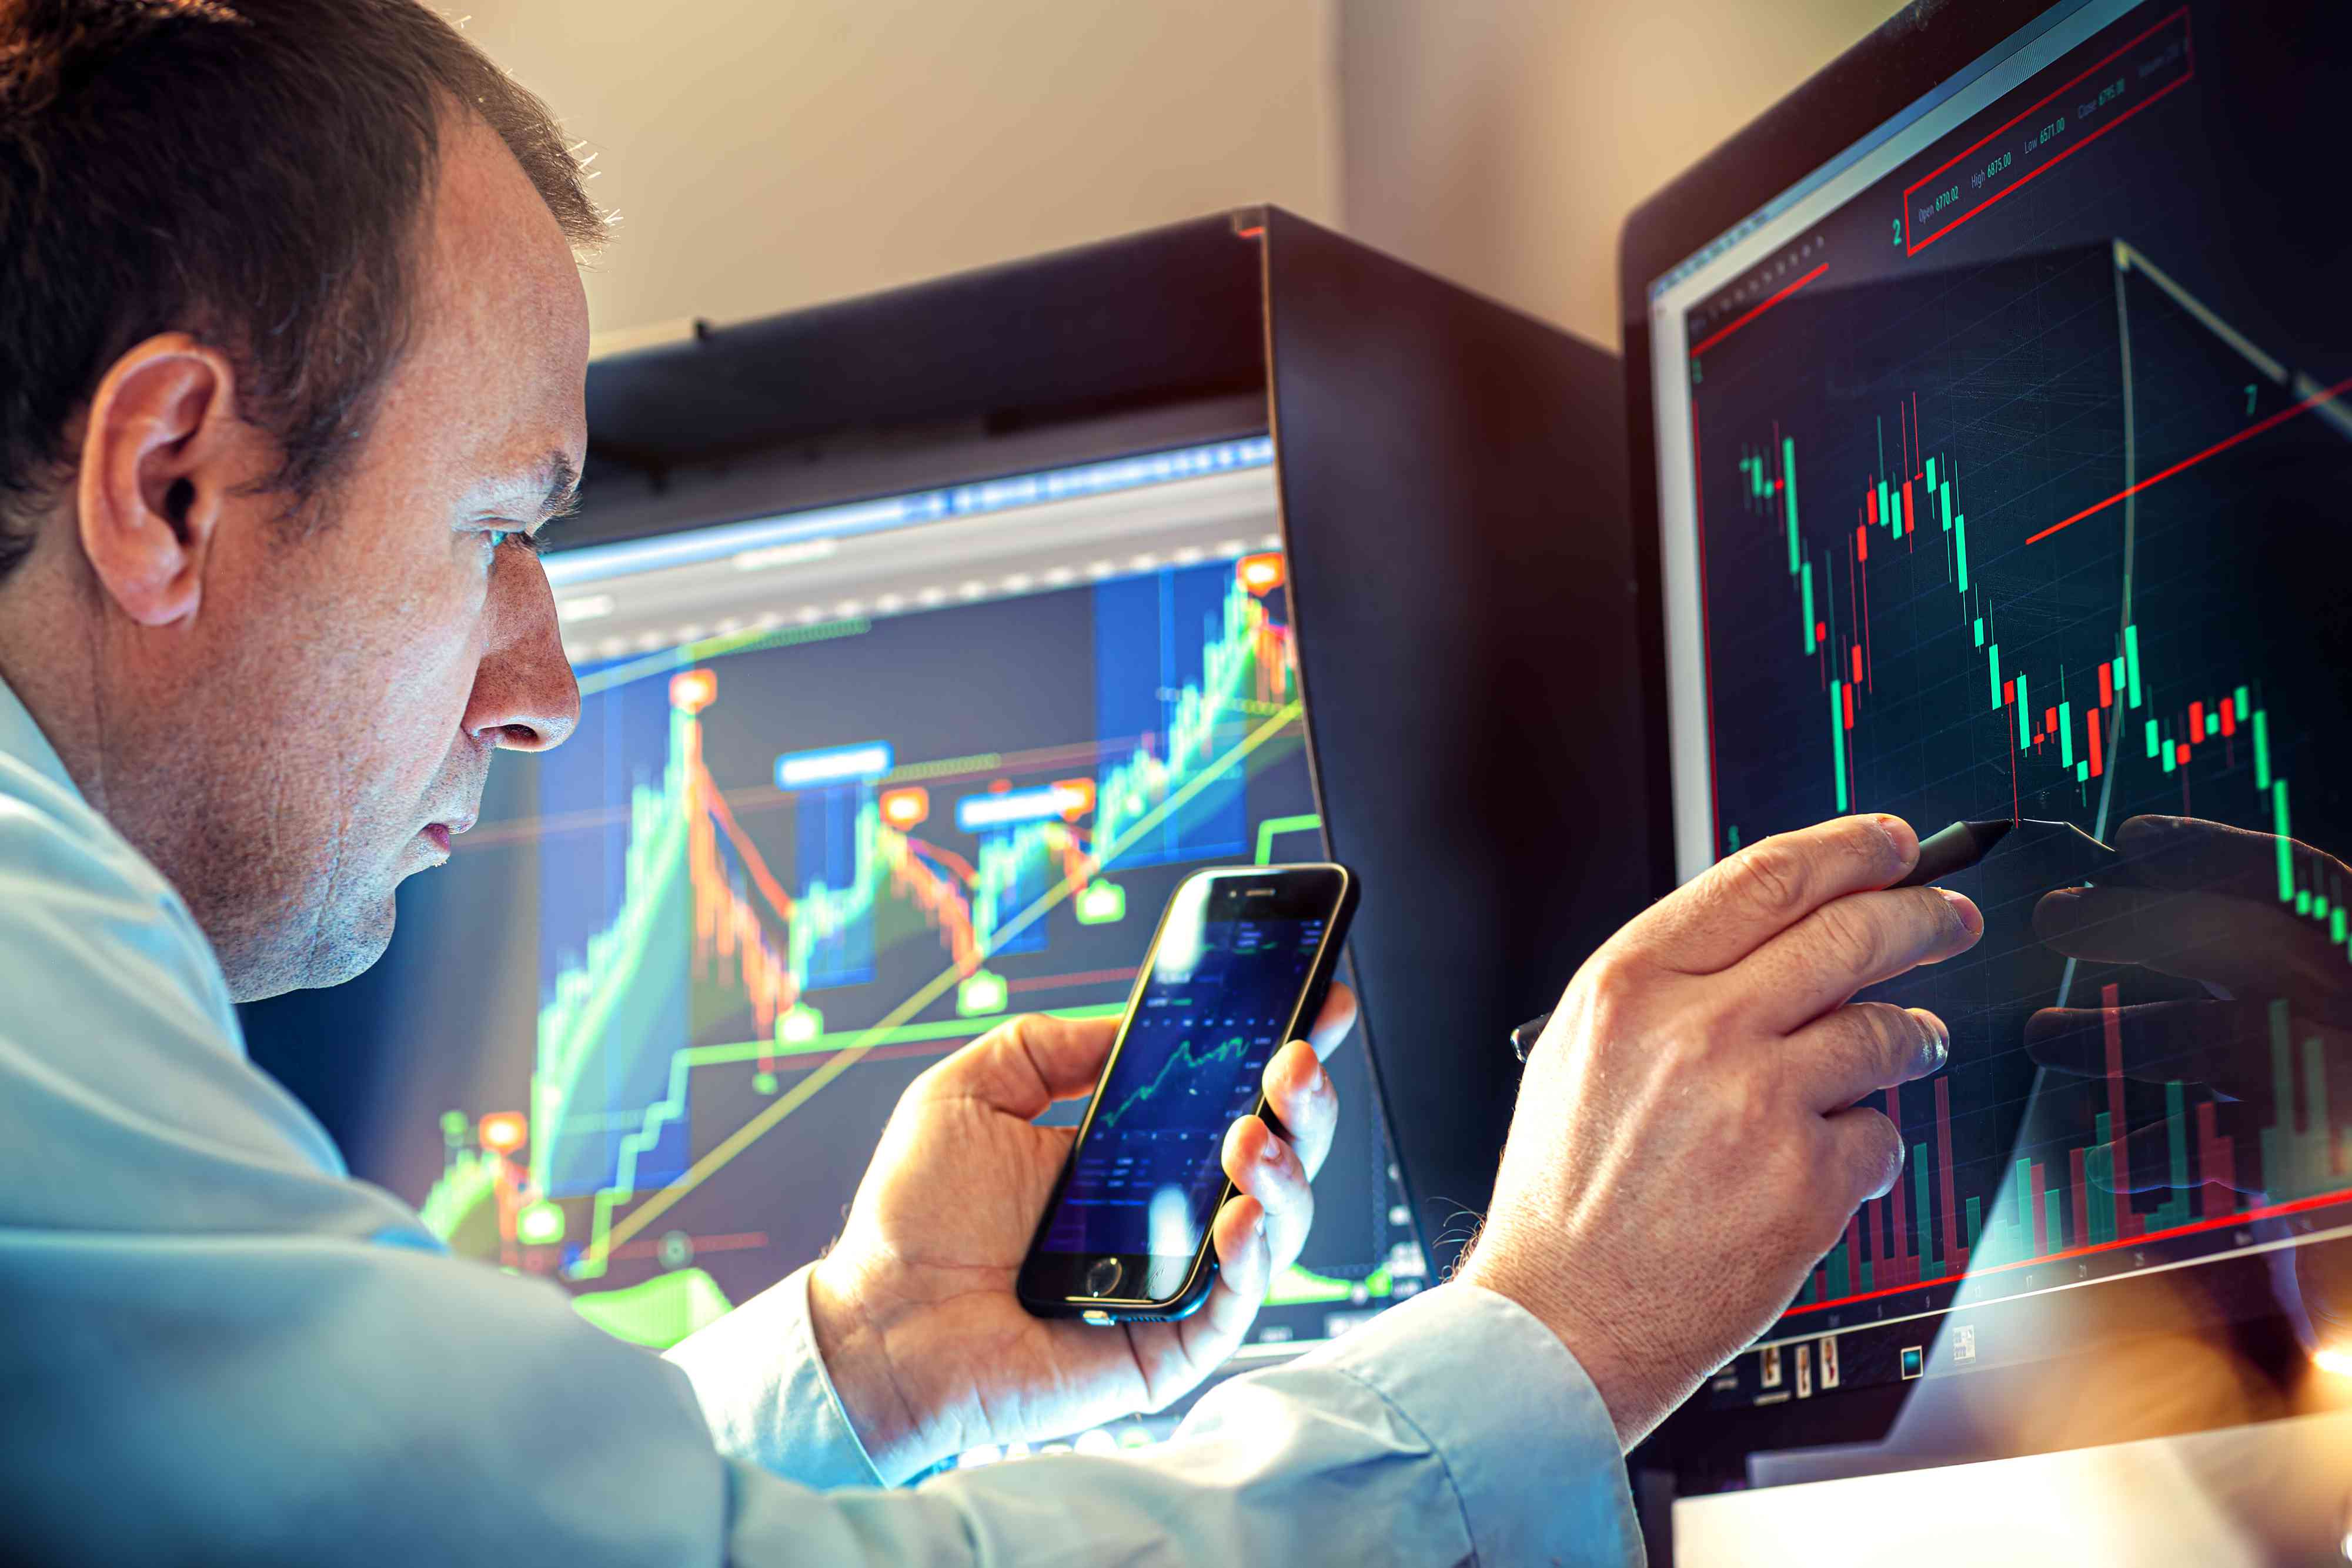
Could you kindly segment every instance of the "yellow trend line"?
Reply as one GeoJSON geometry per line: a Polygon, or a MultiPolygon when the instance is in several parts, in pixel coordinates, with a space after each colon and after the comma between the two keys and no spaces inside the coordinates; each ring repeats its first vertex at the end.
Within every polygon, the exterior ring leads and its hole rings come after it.
{"type": "MultiPolygon", "coordinates": [[[[897,1028],[946,991],[960,977],[959,967],[951,965],[866,1030],[858,1040],[808,1074],[791,1092],[780,1097],[610,1228],[593,1260],[600,1262],[772,1128],[880,1042],[878,1037],[897,1028]]],[[[1301,715],[1302,706],[1294,700],[1240,741],[1232,750],[1134,822],[1097,862],[1097,868],[1108,866],[1129,843],[1153,829],[1301,715]]],[[[994,936],[982,961],[1076,891],[1078,883],[1066,876],[994,936]]]]}

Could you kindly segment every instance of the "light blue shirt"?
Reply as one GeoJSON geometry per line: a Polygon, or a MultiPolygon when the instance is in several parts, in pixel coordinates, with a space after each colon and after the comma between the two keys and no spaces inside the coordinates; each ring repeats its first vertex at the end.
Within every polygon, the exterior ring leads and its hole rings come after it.
{"type": "Polygon", "coordinates": [[[1286,1564],[1625,1563],[1641,1554],[1611,1420],[1588,1379],[1555,1336],[1502,1296],[1449,1284],[1392,1309],[1334,1345],[1212,1391],[1168,1445],[1135,1455],[1043,1457],[886,1490],[845,1419],[810,1335],[803,1271],[661,1356],[608,1337],[576,1316],[557,1287],[450,1256],[404,1203],[349,1176],[330,1139],[301,1105],[247,1061],[224,974],[178,894],[84,800],[21,704],[0,686],[0,1554],[12,1561],[604,1564],[1286,1564]]]}

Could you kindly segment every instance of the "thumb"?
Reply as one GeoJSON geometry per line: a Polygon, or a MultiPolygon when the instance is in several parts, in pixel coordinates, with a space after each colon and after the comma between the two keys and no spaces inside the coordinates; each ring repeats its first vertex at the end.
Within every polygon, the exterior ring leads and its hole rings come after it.
{"type": "Polygon", "coordinates": [[[933,1093],[976,1099],[995,1109],[1027,1119],[1042,1113],[1051,1103],[1091,1092],[1117,1036],[1118,1017],[1071,1019],[1032,1014],[1011,1019],[946,1058],[928,1073],[933,1093]]]}

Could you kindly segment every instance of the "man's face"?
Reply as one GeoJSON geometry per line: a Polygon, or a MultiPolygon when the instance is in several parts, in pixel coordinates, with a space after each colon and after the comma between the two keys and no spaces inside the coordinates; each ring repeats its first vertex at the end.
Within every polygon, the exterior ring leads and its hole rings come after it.
{"type": "Polygon", "coordinates": [[[568,244],[525,175],[493,133],[474,120],[445,131],[438,189],[420,260],[410,347],[390,378],[366,446],[329,498],[323,526],[297,539],[274,519],[283,498],[256,495],[224,519],[204,572],[202,606],[182,639],[137,638],[113,646],[100,674],[117,711],[103,716],[107,814],[180,888],[212,940],[240,1000],[349,979],[380,957],[392,935],[396,884],[448,856],[448,835],[472,825],[494,747],[544,749],[567,737],[578,718],[578,691],[562,650],[549,583],[522,535],[562,505],[585,453],[586,304],[568,244]]]}

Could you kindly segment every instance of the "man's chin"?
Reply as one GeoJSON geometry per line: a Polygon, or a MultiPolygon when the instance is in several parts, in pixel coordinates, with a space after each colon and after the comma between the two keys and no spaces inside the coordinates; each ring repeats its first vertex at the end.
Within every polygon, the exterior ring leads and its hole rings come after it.
{"type": "Polygon", "coordinates": [[[274,956],[253,955],[254,962],[225,963],[234,999],[241,1003],[265,999],[299,989],[331,988],[352,980],[373,966],[385,953],[393,934],[397,905],[388,891],[378,903],[352,911],[340,920],[332,911],[307,933],[307,940],[289,945],[274,956]]]}

